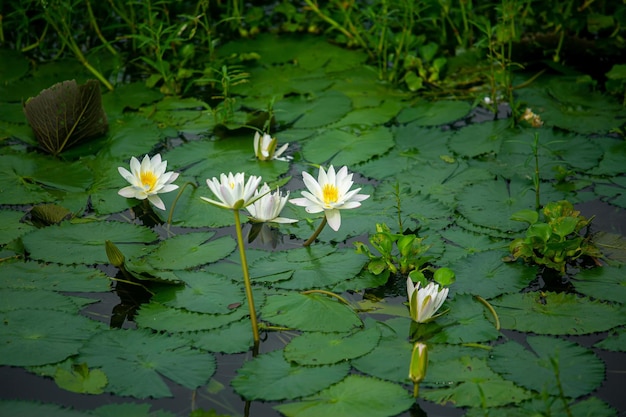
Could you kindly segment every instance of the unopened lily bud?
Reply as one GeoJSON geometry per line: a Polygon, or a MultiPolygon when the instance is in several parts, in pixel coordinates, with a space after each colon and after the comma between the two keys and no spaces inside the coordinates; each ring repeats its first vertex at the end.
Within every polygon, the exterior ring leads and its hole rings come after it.
{"type": "Polygon", "coordinates": [[[123,267],[125,262],[125,257],[121,251],[117,247],[115,244],[108,240],[105,240],[105,247],[106,253],[110,263],[114,266],[118,268],[123,267]]]}
{"type": "Polygon", "coordinates": [[[413,381],[414,385],[419,383],[425,378],[427,369],[428,362],[428,358],[427,345],[420,342],[416,342],[413,347],[410,365],[409,374],[409,378],[413,381]]]}

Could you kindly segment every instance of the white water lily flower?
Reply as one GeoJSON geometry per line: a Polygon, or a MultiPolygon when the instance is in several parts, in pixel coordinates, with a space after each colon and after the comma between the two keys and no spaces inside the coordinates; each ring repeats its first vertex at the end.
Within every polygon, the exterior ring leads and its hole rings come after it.
{"type": "Polygon", "coordinates": [[[431,319],[444,302],[448,294],[448,288],[444,288],[440,289],[438,284],[431,282],[425,287],[420,289],[420,283],[414,284],[410,277],[407,280],[407,292],[411,318],[418,323],[424,323],[431,319]]]}
{"type": "Polygon", "coordinates": [[[118,167],[119,172],[131,185],[121,189],[118,194],[127,198],[135,198],[141,200],[147,199],[156,207],[165,211],[165,206],[158,194],[173,191],[180,186],[171,183],[178,178],[179,173],[171,172],[165,172],[167,167],[167,162],[161,160],[160,154],[156,154],[152,159],[146,154],[140,165],[138,158],[132,157],[130,163],[130,171],[122,167],[118,167]]]}
{"type": "Polygon", "coordinates": [[[247,206],[246,209],[249,213],[252,221],[257,222],[293,223],[298,221],[294,219],[284,218],[279,216],[287,201],[289,196],[289,191],[287,191],[286,195],[282,196],[279,189],[272,193],[270,187],[265,183],[260,189],[255,192],[255,196],[261,196],[255,202],[247,206]]]}
{"type": "Polygon", "coordinates": [[[274,159],[284,161],[288,161],[291,157],[281,157],[287,148],[289,143],[283,145],[276,151],[277,143],[277,139],[272,137],[266,133],[261,134],[257,131],[255,134],[253,143],[256,157],[261,161],[265,161],[274,159]]]}
{"type": "Polygon", "coordinates": [[[324,211],[325,216],[329,225],[333,230],[337,231],[341,224],[340,210],[345,209],[352,209],[360,206],[362,201],[370,197],[367,195],[358,193],[361,189],[350,190],[353,184],[352,178],[353,174],[349,174],[346,166],[342,167],[336,174],[333,166],[331,164],[327,173],[321,166],[319,170],[318,181],[306,172],[302,173],[304,183],[309,191],[302,191],[302,198],[290,199],[291,203],[299,206],[303,206],[308,213],[317,213],[324,211]]]}
{"type": "Polygon", "coordinates": [[[219,181],[216,177],[206,180],[207,184],[213,193],[220,201],[213,200],[205,197],[200,198],[216,206],[228,209],[238,210],[251,204],[258,199],[261,195],[254,196],[262,177],[250,176],[245,183],[245,175],[243,172],[233,175],[230,171],[228,175],[221,173],[219,181]]]}

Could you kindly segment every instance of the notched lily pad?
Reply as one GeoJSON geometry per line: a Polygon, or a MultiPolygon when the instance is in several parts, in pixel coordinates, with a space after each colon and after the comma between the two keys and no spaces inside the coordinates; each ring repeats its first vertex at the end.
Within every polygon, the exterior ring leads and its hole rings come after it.
{"type": "Polygon", "coordinates": [[[49,88],[42,91],[38,96],[28,99],[24,106],[24,112],[30,124],[41,147],[48,152],[55,155],[81,141],[104,134],[108,128],[108,121],[102,105],[99,81],[89,80],[83,85],[78,85],[74,79],[58,83],[49,88]]]}

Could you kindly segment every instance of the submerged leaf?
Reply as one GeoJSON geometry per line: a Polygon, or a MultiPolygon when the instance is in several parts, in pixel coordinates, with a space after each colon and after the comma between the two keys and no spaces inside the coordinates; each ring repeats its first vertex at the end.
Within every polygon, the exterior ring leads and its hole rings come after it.
{"type": "Polygon", "coordinates": [[[79,86],[74,79],[58,83],[49,88],[42,91],[38,96],[31,98],[25,103],[24,112],[42,148],[55,156],[67,148],[83,140],[103,134],[108,130],[107,118],[101,103],[100,84],[95,80],[89,80],[83,85],[79,86]]]}

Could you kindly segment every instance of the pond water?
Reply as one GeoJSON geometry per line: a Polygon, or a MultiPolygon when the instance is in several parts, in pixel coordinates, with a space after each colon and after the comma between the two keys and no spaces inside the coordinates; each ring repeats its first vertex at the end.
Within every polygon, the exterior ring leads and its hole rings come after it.
{"type": "MultiPolygon", "coordinates": [[[[122,85],[102,97],[110,128],[105,135],[67,149],[58,159],[36,150],[36,141],[22,113],[21,101],[60,80],[89,78],[81,70],[51,63],[43,75],[27,70],[1,89],[4,141],[0,150],[0,245],[0,315],[4,324],[0,331],[0,415],[121,416],[290,416],[333,415],[410,416],[615,415],[624,414],[626,293],[624,283],[626,208],[626,142],[609,131],[626,121],[622,106],[560,74],[546,74],[516,94],[545,122],[541,128],[495,116],[478,104],[456,100],[424,101],[377,81],[360,52],[343,50],[313,37],[260,38],[223,46],[220,53],[237,54],[256,49],[262,58],[249,66],[250,82],[233,87],[235,113],[224,124],[200,97],[167,97],[138,83],[122,85]],[[317,177],[318,166],[347,166],[361,192],[370,196],[358,209],[342,210],[339,230],[326,227],[309,249],[301,246],[320,224],[321,217],[289,203],[281,215],[299,222],[268,227],[245,248],[263,335],[258,354],[254,354],[232,212],[206,204],[200,197],[213,198],[204,180],[230,171],[263,176],[263,180],[299,198],[304,187],[302,171],[317,177]],[[514,213],[535,207],[536,185],[539,180],[541,204],[567,199],[592,222],[593,241],[604,255],[601,268],[580,262],[568,266],[565,280],[549,278],[534,265],[503,261],[512,240],[525,236],[528,224],[510,219],[514,213]],[[428,246],[422,266],[451,269],[456,274],[440,317],[417,326],[409,317],[405,277],[376,275],[367,270],[368,256],[355,251],[355,241],[369,246],[377,224],[385,223],[394,233],[415,234],[428,246]],[[160,194],[167,210],[149,209],[147,216],[138,216],[147,207],[117,194],[126,184],[116,168],[127,167],[129,159],[159,152],[171,170],[179,173],[179,192],[160,194]],[[258,161],[253,157],[251,120],[273,101],[272,133],[293,160],[258,161]],[[430,363],[416,400],[408,375],[412,346],[415,341],[427,342],[430,363]],[[51,202],[69,210],[59,222],[39,219],[29,209],[51,202]],[[125,266],[134,279],[109,264],[104,241],[111,240],[125,256],[125,266]],[[327,293],[342,295],[348,306],[327,293]]],[[[245,237],[253,226],[244,224],[245,237]]]]}

